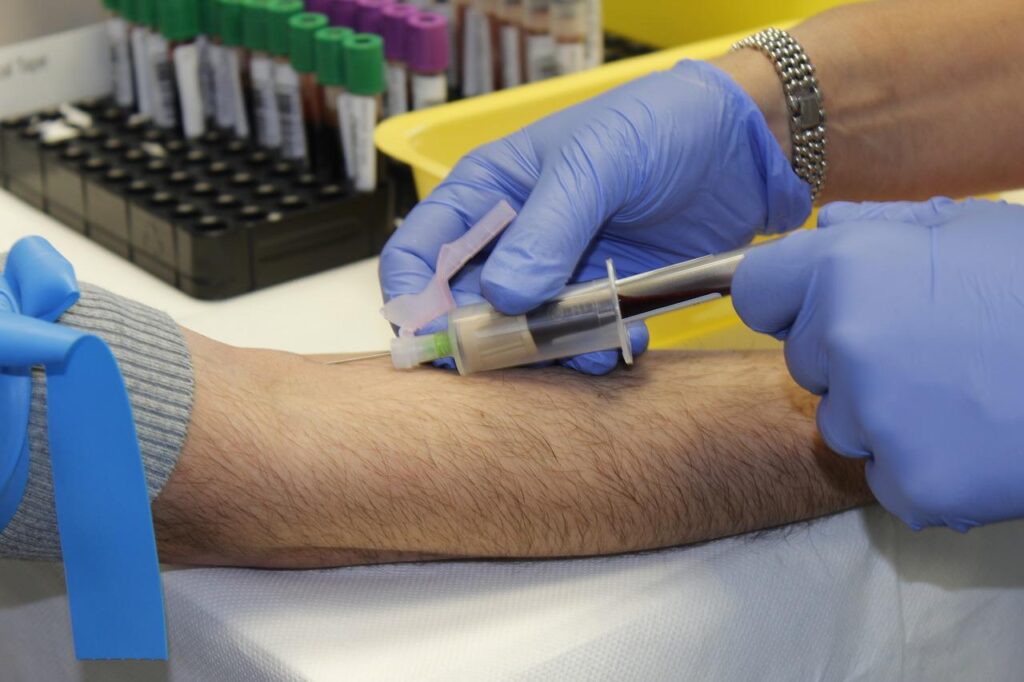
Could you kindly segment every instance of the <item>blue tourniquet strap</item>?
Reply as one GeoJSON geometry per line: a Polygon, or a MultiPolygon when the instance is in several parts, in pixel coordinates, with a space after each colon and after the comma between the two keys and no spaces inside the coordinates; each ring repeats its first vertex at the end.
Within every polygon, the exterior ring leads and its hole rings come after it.
{"type": "Polygon", "coordinates": [[[27,429],[31,396],[31,366],[44,365],[47,376],[47,417],[55,502],[76,653],[80,659],[166,659],[167,648],[161,583],[146,483],[128,396],[113,354],[102,340],[53,322],[79,298],[73,267],[44,239],[32,237],[20,240],[9,253],[5,272],[0,277],[0,530],[16,513],[26,486],[29,455],[27,429]]]}

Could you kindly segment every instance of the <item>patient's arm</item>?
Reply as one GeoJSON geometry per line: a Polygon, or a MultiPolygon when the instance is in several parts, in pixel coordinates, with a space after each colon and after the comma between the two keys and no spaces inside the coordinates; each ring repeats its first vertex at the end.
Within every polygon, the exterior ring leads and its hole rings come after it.
{"type": "Polygon", "coordinates": [[[774,352],[651,352],[633,368],[596,379],[561,369],[510,371],[465,377],[441,370],[394,371],[386,359],[328,367],[298,355],[232,348],[190,333],[196,376],[196,399],[187,443],[174,473],[154,506],[161,558],[171,562],[293,567],[448,557],[543,557],[615,553],[690,543],[810,518],[868,502],[861,463],[831,455],[817,436],[813,417],[815,399],[799,390],[787,376],[781,354],[774,352]]]}

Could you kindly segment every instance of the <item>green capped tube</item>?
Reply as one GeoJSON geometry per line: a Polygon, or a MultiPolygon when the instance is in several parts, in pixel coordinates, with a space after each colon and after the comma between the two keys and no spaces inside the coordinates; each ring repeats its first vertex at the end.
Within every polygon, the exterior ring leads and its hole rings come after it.
{"type": "Polygon", "coordinates": [[[382,115],[382,94],[387,90],[383,41],[380,36],[372,34],[355,34],[345,42],[345,75],[346,89],[342,116],[348,129],[343,132],[349,142],[351,164],[347,164],[347,174],[358,192],[371,192],[376,189],[378,181],[378,158],[373,138],[376,125],[382,115]]]}

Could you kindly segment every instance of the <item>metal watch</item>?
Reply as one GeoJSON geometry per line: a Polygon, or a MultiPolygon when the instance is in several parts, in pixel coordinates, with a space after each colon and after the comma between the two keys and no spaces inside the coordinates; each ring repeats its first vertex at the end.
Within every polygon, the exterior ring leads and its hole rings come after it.
{"type": "Polygon", "coordinates": [[[823,187],[827,170],[826,113],[813,66],[800,44],[786,31],[774,28],[769,28],[736,42],[732,47],[733,51],[745,48],[755,49],[766,55],[773,63],[782,83],[788,111],[792,145],[792,165],[796,174],[810,185],[812,201],[816,201],[823,187]]]}

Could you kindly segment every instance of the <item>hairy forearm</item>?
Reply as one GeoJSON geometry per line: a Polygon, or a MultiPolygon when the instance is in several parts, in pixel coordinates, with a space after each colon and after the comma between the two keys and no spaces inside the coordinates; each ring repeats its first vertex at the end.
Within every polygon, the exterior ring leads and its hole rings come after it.
{"type": "MultiPolygon", "coordinates": [[[[1019,116],[1024,106],[1024,40],[1024,4],[1016,0],[997,0],[966,4],[957,0],[890,0],[839,7],[812,18],[791,30],[815,65],[828,116],[828,171],[823,200],[912,199],[941,194],[956,196],[1009,189],[1024,185],[1024,140],[1019,116]]],[[[789,134],[779,80],[767,58],[749,49],[716,60],[756,99],[785,151],[789,151],[789,134]]]]}
{"type": "Polygon", "coordinates": [[[828,453],[815,433],[812,400],[791,384],[779,353],[650,353],[633,369],[597,379],[559,369],[510,371],[467,378],[443,371],[396,372],[384,360],[329,367],[290,354],[235,349],[190,335],[196,371],[196,402],[187,443],[175,473],[153,508],[163,561],[270,566],[313,566],[446,557],[543,557],[615,553],[683,544],[810,518],[868,501],[860,463],[828,453]]]}

